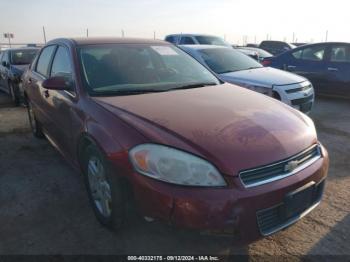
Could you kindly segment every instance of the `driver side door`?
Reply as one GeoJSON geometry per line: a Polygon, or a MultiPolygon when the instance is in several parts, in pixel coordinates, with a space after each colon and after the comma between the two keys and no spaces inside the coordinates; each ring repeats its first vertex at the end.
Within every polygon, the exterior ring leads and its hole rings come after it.
{"type": "Polygon", "coordinates": [[[68,157],[72,155],[74,151],[74,147],[75,143],[72,142],[74,138],[72,134],[72,128],[76,120],[76,113],[77,95],[74,84],[73,64],[69,49],[69,48],[63,45],[58,45],[52,61],[50,70],[49,77],[63,77],[71,86],[71,90],[47,90],[48,95],[46,99],[47,106],[46,106],[51,118],[53,129],[52,138],[57,147],[64,155],[68,157]]]}
{"type": "Polygon", "coordinates": [[[314,87],[316,92],[321,92],[326,88],[327,84],[327,64],[326,60],[328,49],[326,45],[314,45],[299,49],[290,53],[290,58],[287,64],[284,65],[284,69],[293,73],[303,76],[309,80],[310,80],[314,87]]]}

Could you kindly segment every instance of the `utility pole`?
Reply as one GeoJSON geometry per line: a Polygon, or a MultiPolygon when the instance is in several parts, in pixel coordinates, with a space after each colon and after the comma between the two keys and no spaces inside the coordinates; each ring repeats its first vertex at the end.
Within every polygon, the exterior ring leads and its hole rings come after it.
{"type": "Polygon", "coordinates": [[[42,30],[43,28],[43,34],[44,42],[46,45],[46,35],[45,28],[43,25],[42,30]]]}
{"type": "Polygon", "coordinates": [[[89,29],[87,27],[86,32],[86,37],[89,37],[89,29]]]}
{"type": "Polygon", "coordinates": [[[8,39],[9,45],[11,49],[11,39],[10,41],[11,37],[9,32],[8,35],[9,36],[8,39]]]}
{"type": "Polygon", "coordinates": [[[155,32],[154,30],[153,35],[154,41],[156,38],[156,30],[155,32]]]}
{"type": "Polygon", "coordinates": [[[295,43],[295,33],[293,31],[293,43],[295,43]]]}
{"type": "Polygon", "coordinates": [[[11,38],[14,38],[14,34],[12,33],[4,33],[4,38],[8,38],[8,42],[11,49],[11,38]]]}
{"type": "Polygon", "coordinates": [[[329,41],[328,40],[328,30],[326,30],[325,42],[329,41]]]}
{"type": "Polygon", "coordinates": [[[124,30],[122,28],[121,32],[123,38],[124,36],[124,30]]]}

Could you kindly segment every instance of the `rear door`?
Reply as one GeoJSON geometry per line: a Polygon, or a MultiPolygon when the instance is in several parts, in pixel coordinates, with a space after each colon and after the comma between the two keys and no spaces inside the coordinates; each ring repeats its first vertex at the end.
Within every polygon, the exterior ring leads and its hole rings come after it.
{"type": "Polygon", "coordinates": [[[327,76],[329,85],[324,89],[324,94],[330,95],[350,97],[350,44],[333,44],[330,48],[330,52],[329,56],[327,60],[327,76]]]}
{"type": "Polygon", "coordinates": [[[329,50],[326,45],[313,45],[298,49],[295,51],[291,52],[287,63],[283,66],[285,70],[301,75],[305,77],[311,81],[315,88],[316,92],[322,93],[327,85],[327,64],[326,60],[327,54],[329,50]]]}

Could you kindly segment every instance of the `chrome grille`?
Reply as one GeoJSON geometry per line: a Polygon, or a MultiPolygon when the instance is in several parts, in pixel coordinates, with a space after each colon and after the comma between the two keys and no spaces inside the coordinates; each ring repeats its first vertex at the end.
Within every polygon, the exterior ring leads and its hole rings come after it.
{"type": "Polygon", "coordinates": [[[304,91],[310,90],[308,89],[312,88],[312,85],[310,84],[302,87],[294,88],[286,90],[286,93],[291,94],[289,93],[294,93],[304,91]]]}
{"type": "Polygon", "coordinates": [[[253,169],[241,171],[239,175],[242,182],[246,187],[252,187],[257,186],[281,179],[294,174],[305,168],[313,163],[321,157],[321,153],[319,145],[315,145],[310,148],[302,152],[287,159],[265,166],[260,167],[253,169]]]}

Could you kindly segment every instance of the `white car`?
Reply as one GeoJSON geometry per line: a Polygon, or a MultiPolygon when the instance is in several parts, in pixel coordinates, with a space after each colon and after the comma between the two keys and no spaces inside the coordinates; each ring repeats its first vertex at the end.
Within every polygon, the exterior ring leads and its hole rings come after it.
{"type": "Polygon", "coordinates": [[[312,84],[305,78],[291,73],[276,69],[263,66],[255,60],[244,54],[231,48],[221,46],[207,45],[181,45],[180,48],[215,73],[223,81],[241,86],[264,94],[275,98],[305,113],[310,113],[314,102],[314,90],[312,84]]]}

